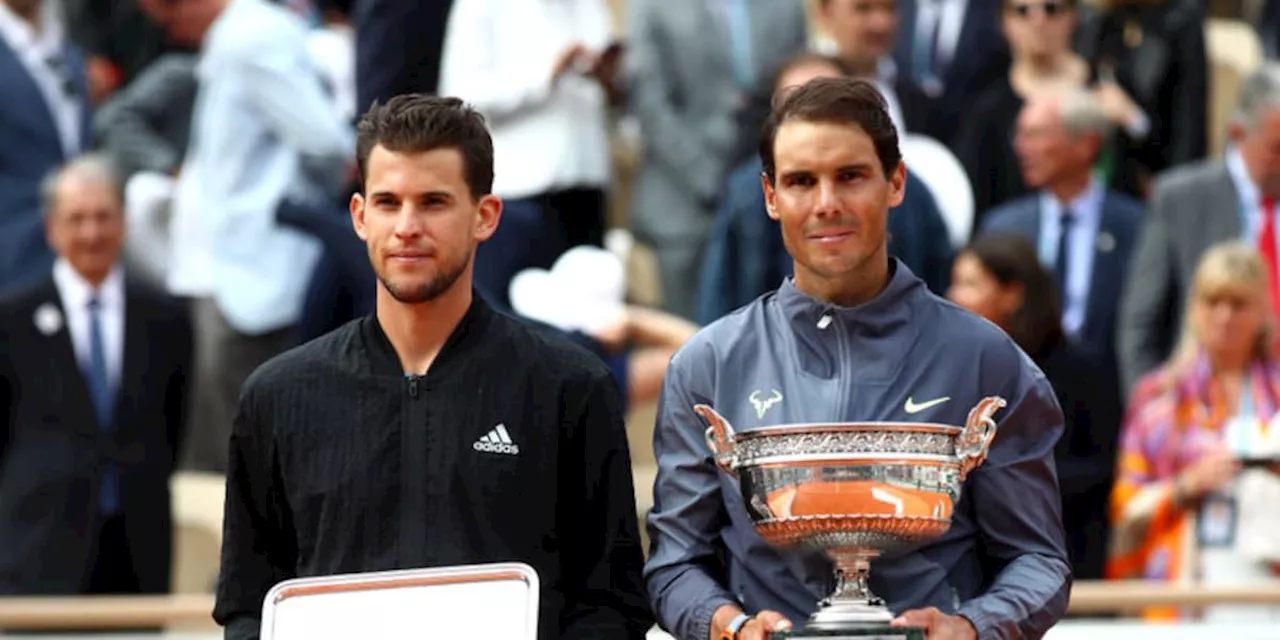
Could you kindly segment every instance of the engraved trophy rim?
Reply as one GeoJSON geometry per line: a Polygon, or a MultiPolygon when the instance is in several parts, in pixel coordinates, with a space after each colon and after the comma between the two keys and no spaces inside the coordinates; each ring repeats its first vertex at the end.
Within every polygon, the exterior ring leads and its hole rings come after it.
{"type": "Polygon", "coordinates": [[[733,440],[737,441],[774,436],[850,432],[905,432],[928,433],[947,435],[960,435],[966,427],[934,422],[888,421],[851,421],[849,422],[811,422],[774,424],[733,432],[733,440]]]}

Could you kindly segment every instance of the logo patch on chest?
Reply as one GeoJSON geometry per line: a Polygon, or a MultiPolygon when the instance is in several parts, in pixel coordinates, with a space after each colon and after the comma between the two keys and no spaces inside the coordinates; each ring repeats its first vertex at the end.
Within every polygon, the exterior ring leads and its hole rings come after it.
{"type": "Polygon", "coordinates": [[[514,456],[519,454],[519,447],[513,441],[504,424],[499,424],[474,443],[471,447],[476,451],[490,453],[510,455],[514,456]]]}
{"type": "Polygon", "coordinates": [[[776,389],[771,389],[770,395],[764,395],[761,390],[754,391],[749,397],[749,401],[755,409],[758,419],[762,419],[767,411],[776,404],[782,401],[783,397],[782,393],[776,389]]]}

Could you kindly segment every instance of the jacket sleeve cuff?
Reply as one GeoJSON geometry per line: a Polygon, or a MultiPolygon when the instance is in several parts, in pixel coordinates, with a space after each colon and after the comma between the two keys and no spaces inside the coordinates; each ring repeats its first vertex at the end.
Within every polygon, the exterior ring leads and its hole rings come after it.
{"type": "Polygon", "coordinates": [[[692,617],[689,638],[699,640],[706,639],[710,640],[711,625],[715,612],[721,607],[726,605],[741,606],[736,602],[722,596],[716,596],[705,602],[701,607],[697,609],[692,617]]]}
{"type": "Polygon", "coordinates": [[[992,626],[991,622],[981,611],[976,608],[961,607],[955,614],[964,618],[970,622],[975,630],[975,637],[979,640],[986,640],[995,637],[992,633],[992,626]]]}

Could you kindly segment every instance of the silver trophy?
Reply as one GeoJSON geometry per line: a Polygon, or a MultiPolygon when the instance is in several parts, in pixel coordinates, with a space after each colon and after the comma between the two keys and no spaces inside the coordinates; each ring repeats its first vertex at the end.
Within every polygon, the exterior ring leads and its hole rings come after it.
{"type": "Polygon", "coordinates": [[[780,548],[804,548],[824,551],[835,563],[836,588],[800,630],[771,637],[907,638],[924,640],[923,629],[890,628],[893,613],[867,587],[871,560],[883,553],[895,553],[916,548],[946,533],[966,476],[984,461],[997,428],[992,416],[1007,404],[1001,397],[985,397],[970,411],[965,426],[903,422],[866,422],[778,425],[736,434],[729,422],[708,405],[696,405],[693,410],[710,424],[704,435],[718,466],[737,478],[741,493],[757,532],[767,543],[780,548]]]}

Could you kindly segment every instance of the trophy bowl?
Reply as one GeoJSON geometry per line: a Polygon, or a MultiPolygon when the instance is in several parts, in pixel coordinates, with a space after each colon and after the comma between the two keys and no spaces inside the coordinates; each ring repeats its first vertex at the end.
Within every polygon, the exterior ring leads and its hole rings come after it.
{"type": "Polygon", "coordinates": [[[887,629],[894,614],[868,588],[870,561],[882,554],[905,552],[923,545],[947,532],[966,476],[984,461],[997,428],[992,416],[1007,403],[995,396],[982,399],[970,412],[964,427],[932,423],[892,422],[857,422],[776,425],[736,433],[728,421],[705,403],[693,408],[709,425],[704,434],[716,465],[735,477],[756,532],[768,543],[782,549],[809,549],[823,551],[835,564],[835,588],[805,624],[803,632],[789,632],[788,637],[825,636],[923,638],[920,630],[887,629]]]}

